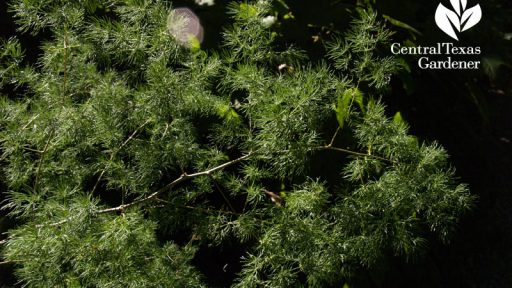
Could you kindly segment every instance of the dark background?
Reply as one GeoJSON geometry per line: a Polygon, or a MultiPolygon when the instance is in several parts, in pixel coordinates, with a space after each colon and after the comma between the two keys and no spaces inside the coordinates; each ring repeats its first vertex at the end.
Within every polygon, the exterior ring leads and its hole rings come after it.
{"type": "MultiPolygon", "coordinates": [[[[430,241],[425,254],[420,257],[407,261],[400,259],[381,265],[364,276],[353,280],[352,287],[512,287],[512,178],[512,40],[506,40],[505,34],[512,33],[512,1],[482,1],[483,18],[479,24],[462,34],[457,46],[481,46],[482,55],[472,56],[472,60],[492,59],[491,64],[477,71],[452,70],[448,71],[419,70],[416,64],[417,59],[410,57],[403,58],[410,65],[411,71],[406,71],[393,78],[388,93],[382,96],[391,114],[399,110],[410,125],[412,133],[427,141],[436,140],[448,150],[461,181],[469,184],[472,193],[478,197],[475,208],[463,218],[449,245],[443,245],[435,241],[430,241]]],[[[346,29],[357,5],[367,5],[361,1],[290,1],[287,8],[278,4],[275,9],[282,15],[291,11],[295,18],[291,20],[281,18],[276,28],[280,34],[282,43],[292,43],[307,51],[312,60],[318,60],[324,53],[323,42],[346,29]]],[[[417,35],[402,27],[388,26],[397,32],[394,37],[396,42],[411,41],[418,45],[431,46],[438,42],[453,42],[434,24],[434,14],[439,1],[376,0],[370,3],[381,16],[388,15],[410,25],[423,34],[417,35]]],[[[195,10],[205,26],[204,49],[215,49],[219,43],[221,27],[229,22],[225,13],[227,1],[217,1],[214,7],[198,7],[191,1],[174,1],[175,6],[188,6],[195,10]]],[[[240,255],[226,255],[221,251],[201,254],[203,266],[199,268],[214,285],[225,286],[233,275],[223,276],[211,267],[220,255],[233,258],[240,255]]],[[[7,12],[7,3],[0,1],[0,35],[6,39],[16,34],[12,15],[7,12]]],[[[29,62],[36,60],[40,51],[37,47],[46,35],[42,34],[37,36],[19,35],[29,62]]],[[[12,287],[15,282],[11,265],[0,264],[0,287],[12,287]]],[[[5,232],[14,224],[0,212],[0,232],[5,232]]],[[[476,6],[477,1],[469,0],[468,7],[476,6]]],[[[450,7],[449,1],[442,1],[446,7],[450,7]]]]}

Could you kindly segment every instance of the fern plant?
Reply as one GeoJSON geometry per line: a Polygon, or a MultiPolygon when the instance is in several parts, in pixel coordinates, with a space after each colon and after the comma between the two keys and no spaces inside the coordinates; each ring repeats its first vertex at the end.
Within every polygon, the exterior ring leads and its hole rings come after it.
{"type": "Polygon", "coordinates": [[[395,58],[379,56],[379,48],[386,44],[392,34],[381,26],[373,12],[363,12],[344,37],[328,45],[327,61],[313,65],[300,50],[272,45],[276,35],[264,19],[271,13],[269,1],[230,4],[233,25],[225,30],[221,51],[211,52],[177,41],[169,31],[169,24],[179,27],[179,17],[168,17],[174,10],[162,0],[59,1],[26,0],[11,3],[21,31],[35,33],[46,30],[52,34],[42,45],[43,54],[34,65],[24,65],[21,44],[15,39],[4,40],[0,61],[3,88],[14,92],[0,98],[1,175],[8,188],[3,208],[18,222],[2,245],[2,257],[15,265],[19,282],[31,287],[207,287],[209,281],[194,264],[199,247],[234,245],[243,250],[242,268],[232,282],[233,287],[339,287],[361,271],[374,267],[392,255],[409,258],[424,251],[428,237],[447,241],[460,216],[471,207],[472,197],[464,184],[457,183],[446,152],[438,143],[424,143],[408,133],[408,127],[401,117],[389,118],[379,97],[388,84],[389,76],[400,68],[395,58]]]}

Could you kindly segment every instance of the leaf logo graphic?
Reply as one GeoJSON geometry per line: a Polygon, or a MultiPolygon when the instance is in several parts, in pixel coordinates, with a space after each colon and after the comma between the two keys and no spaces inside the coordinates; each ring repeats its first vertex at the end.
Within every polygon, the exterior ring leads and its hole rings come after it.
{"type": "Polygon", "coordinates": [[[447,8],[441,3],[439,5],[436,11],[435,16],[435,20],[438,27],[444,32],[448,35],[458,41],[457,32],[462,32],[469,29],[477,24],[481,20],[482,14],[481,8],[479,4],[476,5],[466,10],[467,0],[450,0],[450,2],[454,10],[454,11],[447,8]]]}

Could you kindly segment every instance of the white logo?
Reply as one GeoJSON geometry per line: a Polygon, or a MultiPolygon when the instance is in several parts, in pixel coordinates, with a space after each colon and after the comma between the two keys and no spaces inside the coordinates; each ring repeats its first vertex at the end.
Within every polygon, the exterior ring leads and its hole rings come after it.
{"type": "Polygon", "coordinates": [[[456,31],[461,32],[469,29],[474,26],[480,21],[482,16],[482,12],[479,3],[471,8],[467,9],[466,10],[467,0],[450,0],[451,4],[455,11],[455,12],[447,8],[440,3],[436,11],[435,18],[436,23],[439,28],[448,35],[458,41],[458,39],[456,31]]]}

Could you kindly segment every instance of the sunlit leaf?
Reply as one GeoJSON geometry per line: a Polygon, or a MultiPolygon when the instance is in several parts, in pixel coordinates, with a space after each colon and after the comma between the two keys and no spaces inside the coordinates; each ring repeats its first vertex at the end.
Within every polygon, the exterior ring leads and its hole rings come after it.
{"type": "Polygon", "coordinates": [[[240,9],[239,16],[244,19],[248,19],[252,17],[257,14],[257,10],[255,6],[245,3],[240,3],[240,9]]]}
{"type": "Polygon", "coordinates": [[[338,102],[335,108],[336,116],[340,129],[343,128],[347,115],[349,114],[352,103],[357,103],[364,112],[363,96],[361,92],[358,88],[352,88],[344,91],[344,93],[338,97],[338,102]]]}
{"type": "Polygon", "coordinates": [[[402,117],[401,112],[398,112],[394,115],[393,120],[396,123],[405,123],[402,117]]]}

